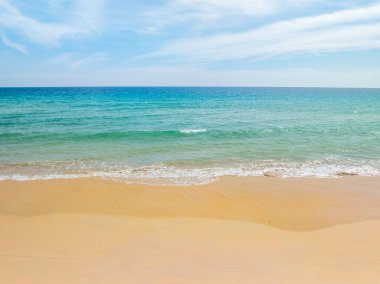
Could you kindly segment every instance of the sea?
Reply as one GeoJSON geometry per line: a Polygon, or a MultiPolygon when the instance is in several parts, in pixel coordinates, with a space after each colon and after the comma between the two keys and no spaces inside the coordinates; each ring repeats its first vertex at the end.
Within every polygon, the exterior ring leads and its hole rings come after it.
{"type": "Polygon", "coordinates": [[[380,176],[380,89],[298,88],[181,87],[63,87],[59,88],[0,88],[0,180],[27,180],[96,177],[119,180],[129,183],[162,184],[177,184],[181,185],[209,183],[223,176],[269,176],[277,178],[302,177],[327,178],[337,178],[348,175],[380,176]]]}

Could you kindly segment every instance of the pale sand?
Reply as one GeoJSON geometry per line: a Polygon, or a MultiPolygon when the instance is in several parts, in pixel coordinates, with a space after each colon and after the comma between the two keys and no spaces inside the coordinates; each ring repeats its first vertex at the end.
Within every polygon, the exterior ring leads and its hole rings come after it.
{"type": "Polygon", "coordinates": [[[380,178],[346,177],[338,179],[225,178],[209,185],[184,187],[163,187],[132,185],[96,179],[21,182],[8,181],[0,182],[0,283],[204,283],[380,283],[380,178]]]}

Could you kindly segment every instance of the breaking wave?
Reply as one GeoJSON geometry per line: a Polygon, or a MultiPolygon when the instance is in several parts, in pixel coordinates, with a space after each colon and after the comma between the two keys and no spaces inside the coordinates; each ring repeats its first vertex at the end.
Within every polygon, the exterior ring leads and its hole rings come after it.
{"type": "Polygon", "coordinates": [[[166,184],[180,185],[201,184],[212,182],[223,176],[239,176],[243,177],[256,176],[263,176],[284,178],[297,177],[338,178],[338,177],[355,175],[362,176],[380,176],[380,161],[367,161],[345,160],[326,159],[301,162],[259,161],[244,164],[218,165],[213,165],[198,167],[181,167],[162,164],[157,164],[149,166],[133,167],[117,164],[109,164],[102,162],[85,163],[80,161],[65,162],[65,161],[0,165],[0,180],[30,180],[84,178],[85,177],[100,177],[110,179],[114,179],[130,183],[155,184],[159,185],[166,184]]]}
{"type": "Polygon", "coordinates": [[[179,133],[186,134],[200,133],[204,133],[207,132],[207,129],[184,129],[179,131],[181,132],[179,133]]]}

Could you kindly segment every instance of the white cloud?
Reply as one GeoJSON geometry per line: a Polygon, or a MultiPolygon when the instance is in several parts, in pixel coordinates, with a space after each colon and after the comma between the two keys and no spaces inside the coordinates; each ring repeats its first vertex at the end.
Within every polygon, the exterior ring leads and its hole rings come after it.
{"type": "MultiPolygon", "coordinates": [[[[224,16],[234,14],[255,16],[272,14],[277,8],[273,0],[255,0],[253,1],[245,0],[168,0],[163,6],[154,8],[143,13],[144,16],[152,21],[151,25],[146,29],[154,31],[164,27],[181,23],[185,23],[192,22],[192,25],[207,22],[218,20],[224,16]]],[[[230,23],[233,19],[229,18],[230,23]]]]}
{"type": "Polygon", "coordinates": [[[188,24],[192,27],[200,25],[204,28],[211,24],[216,23],[220,25],[226,24],[230,25],[235,22],[239,22],[245,18],[259,18],[272,15],[287,10],[293,10],[302,7],[304,8],[322,2],[321,0],[167,0],[164,4],[154,7],[142,14],[152,22],[148,29],[155,31],[166,26],[177,25],[183,23],[188,24]]]}
{"type": "Polygon", "coordinates": [[[170,0],[160,9],[156,10],[156,12],[152,12],[152,14],[157,13],[163,13],[167,14],[175,12],[181,14],[177,17],[184,17],[189,16],[201,19],[216,18],[226,13],[232,14],[253,15],[266,15],[274,13],[278,9],[278,5],[275,0],[200,0],[170,0]]]}
{"type": "Polygon", "coordinates": [[[30,40],[37,43],[47,45],[58,44],[63,39],[90,35],[94,33],[98,30],[101,18],[101,13],[105,0],[77,0],[74,4],[71,13],[66,22],[42,22],[24,14],[14,5],[9,0],[0,0],[0,27],[17,30],[21,32],[30,40]]]}
{"type": "Polygon", "coordinates": [[[252,57],[263,58],[296,54],[309,54],[350,50],[380,48],[380,4],[360,8],[349,9],[331,13],[277,22],[244,32],[230,33],[204,37],[191,38],[172,42],[165,46],[160,50],[146,56],[178,56],[184,59],[206,61],[240,60],[252,57]]]}
{"type": "Polygon", "coordinates": [[[22,45],[18,43],[12,41],[5,36],[3,34],[1,37],[4,44],[16,50],[21,53],[26,54],[28,53],[28,51],[25,46],[22,45]]]}

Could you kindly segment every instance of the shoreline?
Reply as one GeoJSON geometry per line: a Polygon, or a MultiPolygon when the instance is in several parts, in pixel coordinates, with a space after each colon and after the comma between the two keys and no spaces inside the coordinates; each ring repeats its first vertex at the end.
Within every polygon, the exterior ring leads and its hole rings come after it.
{"type": "Polygon", "coordinates": [[[170,186],[185,185],[202,185],[211,183],[224,178],[252,178],[267,177],[291,179],[326,179],[357,176],[358,177],[373,178],[380,177],[380,166],[378,161],[351,161],[347,160],[335,161],[312,160],[301,162],[289,161],[285,162],[277,161],[258,161],[254,164],[248,163],[243,163],[227,165],[223,164],[218,166],[214,164],[194,166],[183,166],[153,164],[148,166],[141,166],[129,167],[115,163],[105,164],[100,164],[96,162],[83,165],[81,161],[63,162],[22,163],[16,164],[0,165],[0,181],[28,181],[49,180],[82,179],[96,178],[113,180],[131,184],[170,186]]]}
{"type": "Polygon", "coordinates": [[[338,179],[312,179],[306,178],[284,179],[262,177],[258,178],[245,178],[227,177],[211,184],[194,186],[162,186],[132,185],[98,178],[44,181],[0,181],[0,278],[6,283],[19,284],[26,283],[91,284],[116,283],[194,283],[225,284],[235,282],[245,284],[251,283],[316,284],[329,283],[340,284],[378,284],[380,279],[380,201],[379,178],[345,177],[338,179]]]}

